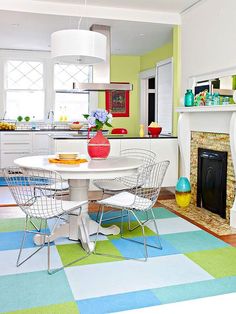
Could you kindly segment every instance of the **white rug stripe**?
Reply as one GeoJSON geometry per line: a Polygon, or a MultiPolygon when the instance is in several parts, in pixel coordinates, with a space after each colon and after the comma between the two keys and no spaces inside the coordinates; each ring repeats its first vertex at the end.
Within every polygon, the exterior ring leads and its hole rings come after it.
{"type": "Polygon", "coordinates": [[[147,262],[131,261],[122,261],[82,266],[70,267],[65,270],[69,282],[75,299],[79,300],[135,291],[162,287],[205,280],[213,279],[213,277],[189,259],[183,255],[178,255],[150,258],[147,262]]]}

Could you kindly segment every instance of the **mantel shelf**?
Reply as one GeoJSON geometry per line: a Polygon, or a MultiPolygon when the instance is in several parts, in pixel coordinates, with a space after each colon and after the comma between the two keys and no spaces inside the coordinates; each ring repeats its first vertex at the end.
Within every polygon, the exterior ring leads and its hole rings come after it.
{"type": "Polygon", "coordinates": [[[220,105],[218,106],[202,106],[184,107],[185,106],[178,107],[176,108],[176,112],[184,113],[188,113],[205,112],[232,112],[236,111],[236,105],[220,105]]]}

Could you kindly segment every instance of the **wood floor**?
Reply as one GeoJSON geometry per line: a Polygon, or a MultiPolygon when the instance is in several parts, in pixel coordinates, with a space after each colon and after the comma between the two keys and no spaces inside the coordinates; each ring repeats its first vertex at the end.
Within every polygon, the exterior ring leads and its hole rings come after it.
{"type": "MultiPolygon", "coordinates": [[[[21,210],[17,208],[15,203],[7,187],[0,187],[0,219],[7,218],[25,217],[21,210]]],[[[159,198],[159,200],[169,199],[173,199],[175,197],[173,189],[169,188],[171,189],[162,189],[159,198]]],[[[230,235],[218,236],[214,234],[216,236],[222,240],[230,244],[231,245],[236,247],[236,234],[230,235]]],[[[93,192],[89,194],[89,199],[92,200],[99,199],[101,194],[98,192],[93,192]]],[[[89,211],[92,212],[96,212],[98,208],[96,204],[94,203],[90,203],[89,207],[89,211]]],[[[192,223],[197,225],[208,232],[213,233],[209,230],[189,219],[186,220],[188,220],[192,223]]],[[[168,208],[170,210],[176,214],[180,216],[179,213],[175,212],[175,211],[168,208]]]]}

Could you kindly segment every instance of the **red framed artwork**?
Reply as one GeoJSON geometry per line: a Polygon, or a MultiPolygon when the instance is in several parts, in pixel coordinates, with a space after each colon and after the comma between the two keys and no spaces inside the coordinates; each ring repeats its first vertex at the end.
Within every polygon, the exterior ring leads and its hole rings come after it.
{"type": "MultiPolygon", "coordinates": [[[[112,113],[113,117],[129,117],[129,91],[107,91],[105,92],[106,102],[106,110],[111,113],[112,113]]],[[[130,84],[128,83],[120,82],[116,82],[114,83],[121,84],[130,84]]]]}

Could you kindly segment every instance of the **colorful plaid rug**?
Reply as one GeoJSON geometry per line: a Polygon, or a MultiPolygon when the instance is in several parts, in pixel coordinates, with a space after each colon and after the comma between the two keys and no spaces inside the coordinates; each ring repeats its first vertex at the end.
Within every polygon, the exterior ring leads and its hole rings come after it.
{"type": "MultiPolygon", "coordinates": [[[[94,314],[109,313],[158,305],[222,294],[236,292],[236,249],[163,208],[155,209],[155,212],[163,250],[149,248],[148,252],[150,257],[147,262],[121,260],[102,256],[92,255],[86,259],[51,276],[47,274],[46,267],[47,267],[46,248],[42,250],[24,264],[17,268],[15,264],[22,233],[24,218],[0,220],[0,313],[33,314],[72,314],[76,313],[85,314],[94,314]]],[[[98,244],[99,250],[108,253],[139,258],[143,257],[143,246],[130,241],[122,240],[117,236],[100,236],[98,244]]],[[[58,267],[78,257],[84,253],[79,244],[65,239],[59,239],[52,246],[52,266],[58,267]]],[[[155,237],[154,229],[151,225],[147,230],[149,243],[154,243],[155,237]]],[[[32,252],[34,245],[31,236],[26,240],[27,253],[32,252]]],[[[126,235],[132,238],[141,239],[140,231],[136,230],[132,233],[125,231],[126,235]]]]}

